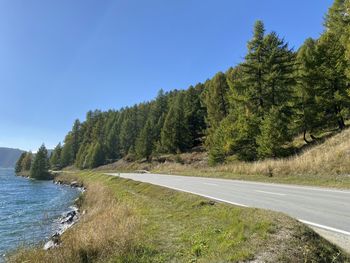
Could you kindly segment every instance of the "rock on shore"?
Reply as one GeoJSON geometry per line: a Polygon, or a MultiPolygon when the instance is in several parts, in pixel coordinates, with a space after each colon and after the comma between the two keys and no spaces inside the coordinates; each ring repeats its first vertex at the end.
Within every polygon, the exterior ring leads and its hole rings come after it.
{"type": "MultiPolygon", "coordinates": [[[[70,206],[71,210],[63,214],[63,215],[59,220],[59,228],[57,232],[51,236],[50,240],[44,244],[44,250],[48,250],[56,247],[60,245],[61,240],[61,236],[65,231],[71,227],[78,221],[80,217],[80,213],[78,207],[74,206],[70,206]]],[[[85,187],[81,184],[75,181],[74,181],[69,184],[67,184],[71,187],[76,188],[83,192],[85,191],[85,187]]],[[[55,184],[66,184],[66,183],[59,181],[54,181],[55,184]]]]}
{"type": "Polygon", "coordinates": [[[66,212],[63,216],[59,221],[60,225],[59,229],[56,233],[52,235],[49,241],[45,243],[44,248],[44,250],[48,250],[56,247],[60,244],[61,238],[60,238],[63,233],[69,228],[73,226],[79,219],[80,215],[78,207],[72,206],[70,211],[66,212]]]}

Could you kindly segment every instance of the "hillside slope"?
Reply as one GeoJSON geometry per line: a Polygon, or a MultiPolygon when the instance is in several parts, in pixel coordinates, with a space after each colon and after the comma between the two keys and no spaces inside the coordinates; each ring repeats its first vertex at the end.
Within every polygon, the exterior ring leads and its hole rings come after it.
{"type": "Polygon", "coordinates": [[[245,162],[234,160],[229,160],[224,164],[213,166],[208,165],[208,158],[206,152],[198,152],[175,155],[167,155],[159,157],[150,162],[141,161],[139,162],[128,162],[124,159],[112,164],[100,167],[99,170],[120,171],[148,170],[153,172],[196,176],[217,177],[236,179],[261,181],[300,184],[326,186],[333,187],[350,188],[350,128],[340,133],[335,134],[322,142],[313,145],[293,156],[287,158],[275,159],[269,159],[261,161],[251,162],[245,162]]]}
{"type": "Polygon", "coordinates": [[[5,147],[0,147],[0,167],[5,168],[11,168],[15,167],[15,164],[18,159],[23,151],[18,149],[7,148],[5,147]]]}

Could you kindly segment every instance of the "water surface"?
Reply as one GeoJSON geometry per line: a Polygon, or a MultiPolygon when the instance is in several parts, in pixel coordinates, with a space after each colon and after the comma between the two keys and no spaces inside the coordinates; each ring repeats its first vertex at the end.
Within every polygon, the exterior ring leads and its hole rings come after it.
{"type": "Polygon", "coordinates": [[[73,204],[73,200],[78,196],[79,191],[70,187],[52,184],[52,181],[37,181],[15,176],[13,169],[4,169],[0,168],[0,263],[2,260],[2,255],[9,251],[14,249],[19,245],[31,245],[36,244],[48,238],[58,229],[59,225],[58,219],[73,204]]]}

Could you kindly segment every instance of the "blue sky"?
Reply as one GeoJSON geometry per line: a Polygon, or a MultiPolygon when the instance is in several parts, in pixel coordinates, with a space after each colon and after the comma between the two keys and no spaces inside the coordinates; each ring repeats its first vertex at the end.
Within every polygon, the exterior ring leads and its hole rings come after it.
{"type": "Polygon", "coordinates": [[[0,0],[0,7],[0,146],[15,147],[27,150],[36,150],[43,141],[50,149],[65,137],[76,117],[83,120],[87,111],[94,109],[115,109],[154,98],[161,87],[166,90],[187,88],[189,85],[204,81],[219,71],[224,71],[231,66],[241,62],[246,52],[246,42],[251,38],[253,24],[258,19],[264,20],[267,31],[273,30],[290,43],[291,47],[298,48],[307,37],[318,37],[323,30],[322,25],[324,16],[333,1],[329,0],[295,0],[291,1],[269,0],[116,0],[74,0],[46,1],[30,0],[0,0]]]}

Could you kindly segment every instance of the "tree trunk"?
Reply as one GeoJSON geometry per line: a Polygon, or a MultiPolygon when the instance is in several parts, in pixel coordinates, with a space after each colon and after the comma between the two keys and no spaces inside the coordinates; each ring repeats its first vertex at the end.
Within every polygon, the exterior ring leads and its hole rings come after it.
{"type": "Polygon", "coordinates": [[[306,134],[307,130],[305,128],[303,132],[303,137],[304,141],[308,144],[311,142],[306,139],[306,134]]]}

